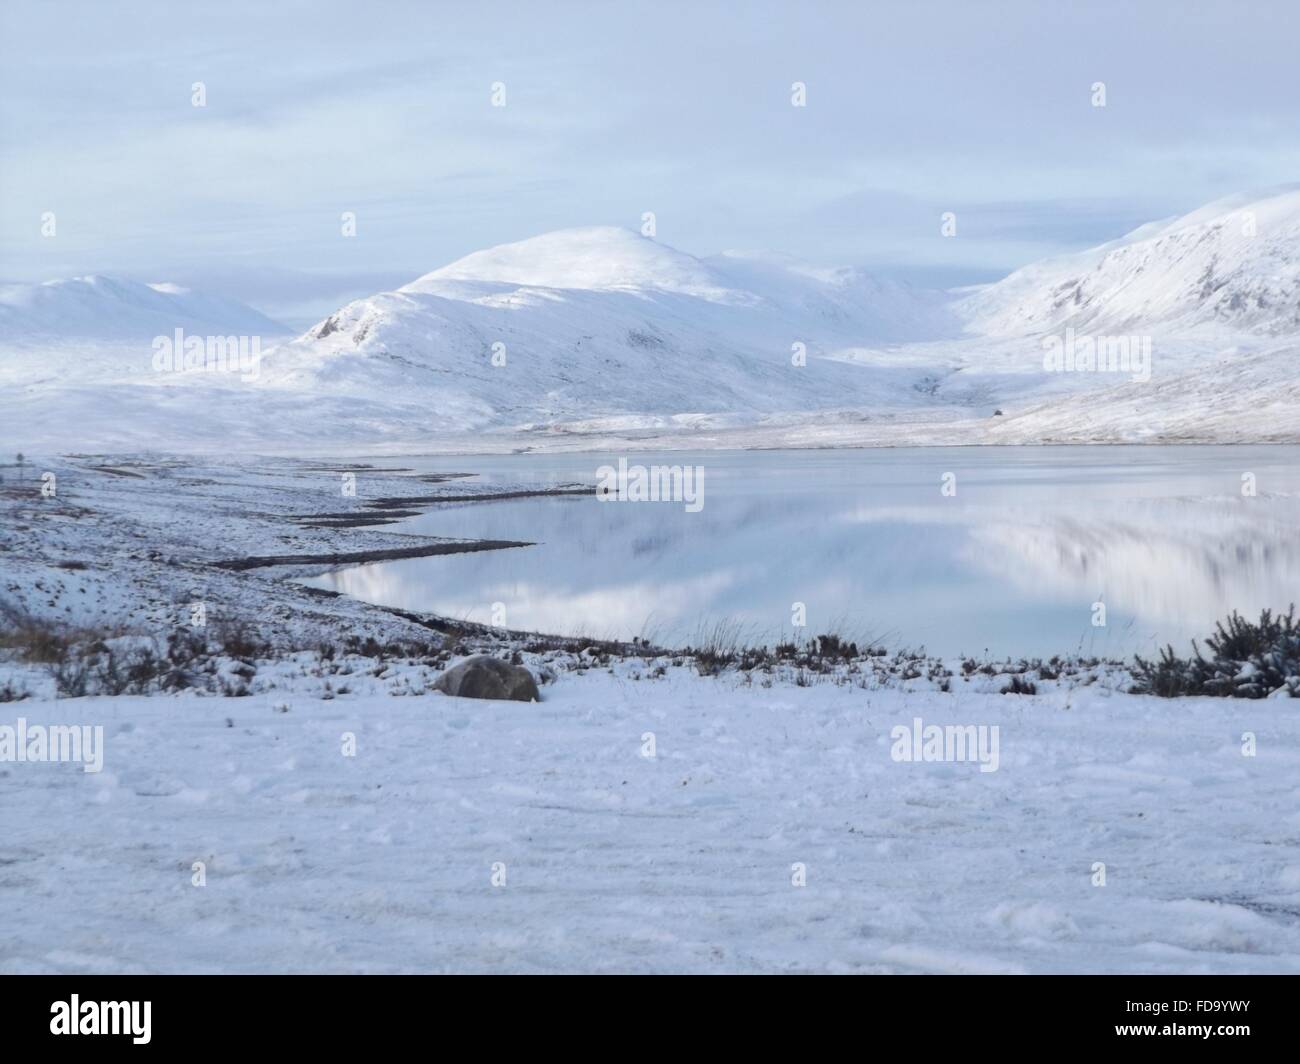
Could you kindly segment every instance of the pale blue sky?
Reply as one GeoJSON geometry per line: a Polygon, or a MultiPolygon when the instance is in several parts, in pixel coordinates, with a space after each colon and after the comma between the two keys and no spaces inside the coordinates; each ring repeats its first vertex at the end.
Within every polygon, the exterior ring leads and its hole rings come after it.
{"type": "Polygon", "coordinates": [[[0,6],[0,279],[29,280],[96,272],[209,287],[302,325],[347,299],[398,284],[481,247],[576,224],[638,224],[642,211],[656,212],[660,240],[701,255],[729,248],[770,248],[828,264],[858,264],[927,284],[986,280],[1048,253],[1086,246],[1225,194],[1300,180],[1300,6],[1292,2],[1034,3],[914,2],[406,4],[381,0],[305,3],[5,3],[0,6]],[[940,213],[958,213],[958,237],[939,237],[940,213]],[[339,236],[341,211],[357,212],[357,238],[339,236]],[[790,106],[791,82],[807,83],[807,108],[790,106]],[[56,211],[57,237],[40,236],[40,214],[56,211]],[[1107,107],[1091,107],[1092,82],[1107,83],[1107,107]],[[192,82],[206,82],[207,107],[191,107],[192,82]],[[491,84],[506,83],[507,107],[491,107],[491,84]]]}

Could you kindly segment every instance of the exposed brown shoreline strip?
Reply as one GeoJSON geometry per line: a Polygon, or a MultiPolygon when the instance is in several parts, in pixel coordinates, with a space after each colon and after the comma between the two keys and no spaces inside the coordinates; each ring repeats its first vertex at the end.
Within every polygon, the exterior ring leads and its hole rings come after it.
{"type": "Polygon", "coordinates": [[[285,565],[342,565],[450,554],[502,549],[536,545],[529,541],[480,540],[456,543],[440,543],[411,547],[391,548],[339,553],[260,556],[214,562],[213,567],[234,571],[240,571],[261,567],[285,565]]]}
{"type": "Polygon", "coordinates": [[[594,494],[594,487],[567,487],[565,488],[522,490],[496,493],[487,493],[463,495],[443,495],[379,498],[365,503],[368,508],[385,510],[399,508],[403,506],[453,502],[478,502],[531,497],[594,494]]]}
{"type": "Polygon", "coordinates": [[[396,523],[402,519],[421,515],[425,511],[419,510],[386,510],[373,513],[357,512],[311,515],[292,515],[291,519],[305,528],[336,528],[369,527],[396,523]]]}

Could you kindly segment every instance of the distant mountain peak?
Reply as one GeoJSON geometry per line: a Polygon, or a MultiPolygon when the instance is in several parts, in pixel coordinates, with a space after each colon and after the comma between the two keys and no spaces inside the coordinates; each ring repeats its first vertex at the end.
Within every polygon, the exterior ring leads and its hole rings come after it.
{"type": "Polygon", "coordinates": [[[404,287],[402,291],[426,291],[442,282],[476,282],[544,288],[593,290],[638,289],[683,293],[710,298],[723,298],[728,290],[702,260],[626,228],[613,226],[593,226],[559,230],[475,252],[424,276],[404,287]]]}
{"type": "Polygon", "coordinates": [[[228,298],[201,293],[169,282],[146,283],[112,276],[94,274],[35,283],[0,284],[0,329],[8,343],[94,340],[139,342],[180,328],[191,331],[279,336],[290,330],[250,306],[228,298]]]}

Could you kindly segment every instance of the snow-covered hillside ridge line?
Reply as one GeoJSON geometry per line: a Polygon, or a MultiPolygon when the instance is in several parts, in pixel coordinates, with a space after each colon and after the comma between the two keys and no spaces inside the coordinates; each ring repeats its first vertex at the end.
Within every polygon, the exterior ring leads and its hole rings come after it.
{"type": "Polygon", "coordinates": [[[846,268],[819,268],[776,254],[731,252],[700,258],[626,228],[597,227],[563,230],[476,252],[393,290],[354,300],[297,337],[274,337],[275,325],[252,309],[156,286],[96,279],[0,289],[0,442],[18,447],[152,448],[286,451],[344,446],[353,452],[582,449],[1155,442],[1300,443],[1300,191],[1254,199],[1233,198],[1137,231],[1101,247],[1025,267],[979,290],[925,291],[846,268]],[[259,373],[159,373],[145,341],[184,325],[187,332],[261,334],[259,373]]]}
{"type": "Polygon", "coordinates": [[[1123,386],[1137,383],[1147,397],[1141,419],[1131,409],[1103,430],[1113,440],[1160,435],[1186,440],[1195,415],[1208,415],[1212,438],[1296,439],[1300,429],[1293,336],[1300,328],[1300,191],[1257,200],[1234,198],[1132,233],[1111,245],[1028,267],[976,293],[925,292],[881,282],[860,271],[817,269],[783,257],[730,253],[701,260],[628,230],[601,228],[557,232],[473,254],[393,292],[348,304],[272,359],[292,380],[338,383],[350,373],[394,374],[415,385],[423,368],[447,378],[448,408],[479,428],[521,428],[520,420],[581,435],[608,432],[669,436],[695,428],[769,431],[790,419],[809,431],[808,411],[820,411],[816,432],[835,425],[846,442],[896,441],[943,426],[965,442],[1036,442],[1076,436],[1073,408],[1085,396],[1130,405],[1123,386]],[[1124,345],[1123,374],[1051,372],[1043,353],[1077,334],[1087,344],[1124,345]],[[1224,403],[1224,378],[1236,375],[1246,386],[1224,403]],[[1260,375],[1271,378],[1271,395],[1253,386],[1260,375]],[[705,419],[701,427],[680,424],[687,416],[705,419]],[[891,420],[923,423],[896,429],[891,420]]]}
{"type": "Polygon", "coordinates": [[[963,299],[956,308],[973,332],[1001,336],[1032,334],[1069,327],[1090,332],[1115,333],[1158,330],[1165,335],[1211,329],[1275,336],[1300,334],[1300,189],[1258,199],[1238,196],[1219,201],[1175,219],[1145,225],[1115,241],[1086,251],[1029,265],[963,299]]]}
{"type": "Polygon", "coordinates": [[[0,333],[5,343],[53,341],[77,337],[108,342],[138,340],[155,335],[169,335],[179,328],[194,333],[214,332],[283,337],[288,328],[243,303],[166,283],[148,284],[96,275],[36,284],[0,284],[0,333]]]}

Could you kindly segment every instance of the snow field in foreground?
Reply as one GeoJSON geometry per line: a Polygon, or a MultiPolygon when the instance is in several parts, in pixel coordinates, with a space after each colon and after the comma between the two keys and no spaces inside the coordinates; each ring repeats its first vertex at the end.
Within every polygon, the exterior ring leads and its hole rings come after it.
{"type": "Polygon", "coordinates": [[[290,690],[244,698],[128,697],[9,703],[0,722],[103,724],[106,750],[101,774],[70,764],[0,764],[0,971],[328,971],[1297,972],[1300,964],[1300,719],[1286,701],[1162,700],[1088,688],[1031,697],[874,691],[832,685],[760,688],[671,668],[663,679],[634,680],[628,665],[613,672],[563,673],[538,705],[362,693],[325,700],[290,690]],[[892,761],[891,727],[924,723],[999,726],[1000,767],[892,761]],[[1242,732],[1257,734],[1258,756],[1242,756],[1242,732]],[[205,863],[206,886],[192,886],[194,861],[205,863]],[[807,886],[792,886],[792,865],[805,865],[807,886]],[[343,733],[356,735],[356,757],[343,756],[343,733]],[[1094,863],[1106,863],[1106,886],[1094,886],[1094,863]],[[505,885],[492,885],[495,864],[504,864],[505,885]],[[641,756],[651,732],[657,757],[641,756]]]}

